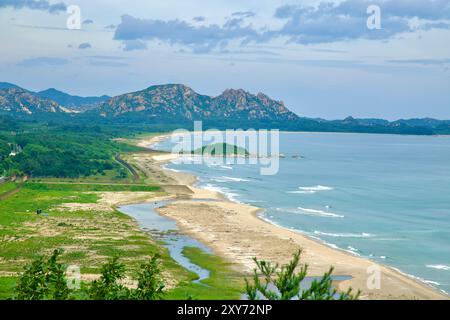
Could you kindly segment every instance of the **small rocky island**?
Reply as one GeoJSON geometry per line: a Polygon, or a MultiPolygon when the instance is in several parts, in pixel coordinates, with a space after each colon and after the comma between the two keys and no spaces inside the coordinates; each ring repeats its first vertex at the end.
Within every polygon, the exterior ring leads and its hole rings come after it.
{"type": "Polygon", "coordinates": [[[214,143],[209,145],[208,145],[191,151],[191,154],[195,155],[218,156],[240,156],[247,157],[251,154],[244,148],[235,145],[224,143],[214,143]]]}

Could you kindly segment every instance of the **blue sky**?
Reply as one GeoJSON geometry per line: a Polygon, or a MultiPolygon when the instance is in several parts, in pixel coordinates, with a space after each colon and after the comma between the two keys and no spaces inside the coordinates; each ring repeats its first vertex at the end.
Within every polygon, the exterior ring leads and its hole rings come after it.
{"type": "Polygon", "coordinates": [[[78,95],[114,95],[145,88],[153,84],[182,83],[203,94],[217,95],[227,88],[242,88],[254,93],[263,92],[275,99],[284,101],[287,107],[302,116],[328,118],[341,118],[351,115],[357,117],[380,117],[390,119],[421,117],[450,118],[450,0],[314,0],[310,1],[250,0],[168,0],[162,1],[70,0],[66,1],[28,0],[0,0],[0,81],[12,82],[33,90],[41,90],[52,87],[78,95]],[[66,26],[67,15],[66,8],[70,5],[80,6],[83,24],[80,30],[69,30],[66,26]],[[374,4],[381,8],[381,30],[367,29],[367,7],[374,4]]]}

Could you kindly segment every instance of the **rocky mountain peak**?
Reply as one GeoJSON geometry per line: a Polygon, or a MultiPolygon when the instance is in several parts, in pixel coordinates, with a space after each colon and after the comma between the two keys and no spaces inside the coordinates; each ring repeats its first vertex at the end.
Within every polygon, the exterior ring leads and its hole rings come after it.
{"type": "Polygon", "coordinates": [[[226,119],[235,120],[263,120],[267,121],[274,120],[287,120],[299,118],[291,112],[281,103],[273,100],[261,93],[254,95],[242,89],[227,89],[221,95],[214,97],[199,94],[189,87],[181,84],[166,84],[160,85],[152,86],[140,91],[115,97],[109,100],[100,107],[101,114],[107,116],[124,116],[133,112],[140,112],[143,116],[187,120],[222,120],[226,119]]]}
{"type": "Polygon", "coordinates": [[[12,88],[0,90],[0,111],[4,111],[8,112],[32,114],[36,112],[56,113],[57,112],[67,112],[68,110],[62,107],[57,103],[51,100],[46,98],[42,98],[31,92],[21,88],[17,87],[12,87],[12,88]]]}

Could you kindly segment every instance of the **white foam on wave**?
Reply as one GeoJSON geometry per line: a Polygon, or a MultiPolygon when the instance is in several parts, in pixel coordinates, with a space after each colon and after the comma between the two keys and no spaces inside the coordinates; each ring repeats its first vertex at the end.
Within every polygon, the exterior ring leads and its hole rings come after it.
{"type": "MultiPolygon", "coordinates": [[[[438,286],[442,285],[440,283],[435,281],[427,280],[423,278],[406,273],[397,268],[391,266],[390,268],[404,275],[419,281],[424,283],[432,287],[438,286]]],[[[448,293],[444,290],[440,289],[438,289],[442,292],[446,294],[448,293]]]]}
{"type": "Polygon", "coordinates": [[[346,216],[333,213],[320,210],[311,209],[299,207],[295,208],[297,209],[281,208],[275,208],[275,210],[282,212],[286,212],[303,215],[307,215],[314,216],[332,218],[343,218],[346,216]]]}
{"type": "Polygon", "coordinates": [[[430,268],[440,270],[450,271],[450,266],[446,265],[439,264],[435,265],[426,265],[427,268],[430,268]]]}
{"type": "Polygon", "coordinates": [[[359,250],[348,245],[348,249],[344,249],[340,247],[335,244],[328,242],[319,237],[318,237],[311,233],[298,229],[290,227],[287,227],[275,222],[272,215],[267,217],[263,214],[259,214],[258,216],[263,220],[270,223],[271,224],[284,229],[308,236],[309,238],[314,239],[325,245],[334,249],[346,252],[356,256],[361,256],[358,251],[360,251],[359,250]]]}
{"type": "Polygon", "coordinates": [[[318,185],[317,186],[305,187],[301,187],[297,188],[300,190],[290,191],[286,192],[288,193],[295,194],[314,194],[318,192],[325,191],[330,191],[334,189],[334,188],[328,186],[318,185]]]}
{"type": "Polygon", "coordinates": [[[240,178],[238,178],[226,176],[223,176],[219,177],[211,178],[212,181],[221,182],[248,182],[251,181],[246,179],[240,178]]]}
{"type": "Polygon", "coordinates": [[[263,200],[254,200],[246,199],[242,201],[245,203],[267,203],[267,201],[263,200]]]}
{"type": "Polygon", "coordinates": [[[229,182],[229,180],[218,178],[220,177],[216,177],[214,178],[210,178],[211,181],[223,183],[224,182],[229,182]]]}
{"type": "Polygon", "coordinates": [[[351,246],[347,246],[347,248],[348,250],[345,249],[343,250],[353,255],[361,257],[359,256],[361,256],[358,249],[355,248],[351,246]]]}
{"type": "Polygon", "coordinates": [[[374,235],[367,233],[331,233],[318,231],[314,231],[314,234],[322,236],[334,237],[353,238],[366,238],[373,237],[374,235]]]}
{"type": "Polygon", "coordinates": [[[340,218],[344,218],[344,216],[339,214],[329,212],[321,210],[311,209],[299,207],[296,207],[300,210],[308,213],[325,216],[326,217],[340,218]]]}
{"type": "Polygon", "coordinates": [[[286,193],[297,194],[313,194],[317,192],[315,191],[310,190],[308,191],[304,191],[298,190],[300,191],[290,191],[286,193]]]}
{"type": "Polygon", "coordinates": [[[204,163],[207,167],[211,168],[215,168],[221,171],[224,171],[219,169],[233,170],[233,166],[232,168],[228,163],[225,165],[223,159],[209,158],[208,157],[206,162],[205,160],[204,163]]]}
{"type": "Polygon", "coordinates": [[[236,199],[237,195],[238,197],[239,195],[228,188],[224,187],[220,187],[209,183],[201,187],[204,189],[220,193],[224,195],[225,197],[231,201],[238,203],[242,203],[236,199]]]}
{"type": "Polygon", "coordinates": [[[297,207],[297,209],[304,212],[305,213],[313,215],[328,217],[339,218],[344,218],[345,216],[321,210],[312,209],[300,207],[297,207]]]}
{"type": "Polygon", "coordinates": [[[260,219],[280,228],[292,231],[298,233],[302,234],[306,234],[306,232],[304,232],[301,230],[290,227],[284,226],[283,225],[278,223],[268,218],[272,217],[274,216],[266,216],[267,211],[264,211],[260,213],[259,212],[258,216],[260,219]]]}
{"type": "Polygon", "coordinates": [[[319,237],[312,235],[314,234],[306,233],[308,236],[309,237],[316,240],[325,245],[337,250],[346,252],[359,257],[361,256],[356,248],[354,248],[350,246],[347,247],[347,249],[344,249],[332,243],[328,242],[324,240],[319,237]]]}
{"type": "Polygon", "coordinates": [[[316,192],[321,191],[329,191],[333,190],[333,188],[328,186],[316,185],[318,186],[306,187],[299,187],[300,190],[305,191],[312,191],[316,192]]]}
{"type": "Polygon", "coordinates": [[[165,165],[160,166],[165,170],[166,170],[174,172],[181,172],[181,171],[176,169],[170,168],[165,164],[165,165]]]}
{"type": "Polygon", "coordinates": [[[435,281],[427,280],[423,279],[425,280],[421,280],[424,282],[428,284],[435,285],[437,286],[442,285],[440,283],[435,281]]]}

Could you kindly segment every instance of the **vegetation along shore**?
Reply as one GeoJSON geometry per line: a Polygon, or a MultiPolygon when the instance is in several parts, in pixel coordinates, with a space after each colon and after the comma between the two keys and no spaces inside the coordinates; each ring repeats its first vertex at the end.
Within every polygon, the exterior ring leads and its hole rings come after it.
{"type": "Polygon", "coordinates": [[[361,292],[360,299],[441,299],[447,297],[433,289],[385,266],[380,266],[382,273],[381,290],[367,290],[367,269],[373,262],[331,248],[298,233],[269,224],[258,217],[258,208],[229,201],[222,194],[196,187],[196,177],[189,174],[165,169],[160,167],[177,156],[172,154],[151,150],[149,146],[165,137],[160,134],[144,134],[136,130],[131,134],[123,135],[120,130],[103,128],[101,134],[94,127],[83,133],[89,143],[86,156],[97,161],[88,172],[76,172],[80,155],[75,155],[80,132],[72,134],[66,127],[64,137],[51,135],[48,128],[34,128],[36,135],[23,130],[17,136],[7,137],[10,144],[24,138],[23,149],[18,156],[8,160],[8,170],[15,179],[5,180],[0,185],[0,233],[2,240],[0,246],[0,299],[12,298],[24,267],[42,255],[47,256],[57,249],[63,249],[59,259],[66,265],[80,266],[82,288],[101,278],[104,263],[117,256],[127,269],[121,282],[128,288],[137,287],[136,275],[143,264],[157,253],[160,257],[165,283],[165,299],[239,299],[244,291],[246,278],[251,277],[255,264],[253,257],[283,263],[288,262],[294,253],[302,249],[302,263],[308,263],[310,276],[321,276],[333,266],[335,275],[352,277],[346,280],[334,282],[338,290],[344,292],[350,287],[361,292]],[[210,272],[209,278],[197,283],[192,281],[199,276],[176,263],[162,243],[139,227],[137,222],[117,209],[120,205],[171,200],[167,205],[157,209],[158,213],[175,220],[181,232],[203,243],[213,250],[210,254],[196,248],[185,248],[182,253],[196,264],[210,272]],[[59,170],[45,167],[45,154],[53,154],[51,139],[55,139],[62,164],[70,157],[74,157],[73,165],[59,170]],[[42,146],[44,139],[47,150],[36,155],[33,150],[42,146]],[[24,182],[21,177],[30,170],[39,174],[32,175],[24,182]]]}

